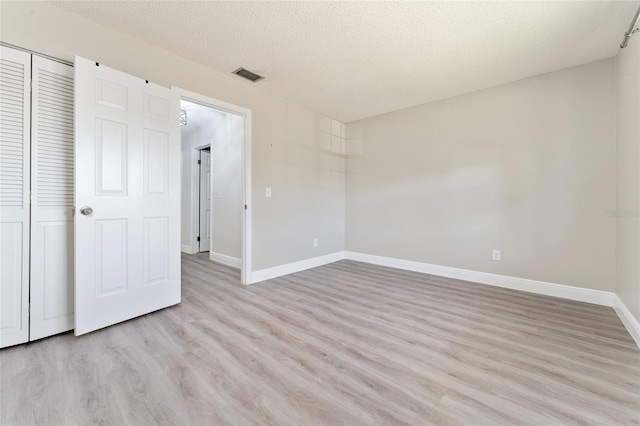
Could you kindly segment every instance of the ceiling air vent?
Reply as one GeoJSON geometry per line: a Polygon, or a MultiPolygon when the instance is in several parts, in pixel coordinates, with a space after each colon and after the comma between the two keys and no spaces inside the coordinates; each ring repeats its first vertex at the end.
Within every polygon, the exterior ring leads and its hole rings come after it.
{"type": "Polygon", "coordinates": [[[239,76],[249,80],[255,83],[256,82],[262,80],[264,77],[247,70],[243,68],[240,68],[232,72],[235,74],[239,76]]]}

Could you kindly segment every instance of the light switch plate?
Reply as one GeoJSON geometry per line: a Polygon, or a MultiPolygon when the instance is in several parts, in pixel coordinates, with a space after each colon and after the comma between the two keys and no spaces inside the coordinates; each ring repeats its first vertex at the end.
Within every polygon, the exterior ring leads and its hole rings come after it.
{"type": "Polygon", "coordinates": [[[265,196],[268,198],[270,198],[272,194],[271,188],[269,187],[267,187],[265,192],[265,196]]]}

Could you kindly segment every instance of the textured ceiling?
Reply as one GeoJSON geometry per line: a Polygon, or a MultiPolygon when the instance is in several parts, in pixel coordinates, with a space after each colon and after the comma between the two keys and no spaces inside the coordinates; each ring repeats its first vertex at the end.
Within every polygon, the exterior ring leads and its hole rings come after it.
{"type": "Polygon", "coordinates": [[[159,2],[120,1],[116,2],[55,2],[63,8],[228,74],[241,66],[267,77],[255,86],[346,122],[457,95],[539,74],[614,56],[623,35],[639,2],[598,1],[544,2],[318,2],[203,2],[181,1],[159,2]]]}

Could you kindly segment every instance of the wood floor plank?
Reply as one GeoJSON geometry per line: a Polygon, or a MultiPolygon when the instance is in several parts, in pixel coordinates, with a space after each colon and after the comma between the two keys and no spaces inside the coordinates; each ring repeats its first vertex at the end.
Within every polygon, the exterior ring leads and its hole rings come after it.
{"type": "Polygon", "coordinates": [[[182,304],[77,338],[68,333],[0,351],[0,425],[65,424],[145,425],[149,424],[214,425],[276,424],[280,425],[435,424],[440,425],[477,424],[534,425],[569,424],[640,424],[640,351],[611,308],[348,261],[340,262],[246,287],[239,284],[239,271],[209,261],[204,255],[183,255],[183,291],[182,304]]]}

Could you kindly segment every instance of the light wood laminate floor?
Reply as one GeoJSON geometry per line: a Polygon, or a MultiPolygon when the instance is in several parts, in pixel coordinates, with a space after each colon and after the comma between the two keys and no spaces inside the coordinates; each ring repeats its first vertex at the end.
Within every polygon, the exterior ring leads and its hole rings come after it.
{"type": "Polygon", "coordinates": [[[344,261],[247,287],[239,285],[239,272],[197,256],[183,256],[183,299],[182,304],[75,339],[70,333],[0,351],[0,425],[61,424],[147,425],[152,424],[279,424],[283,425],[436,424],[534,424],[640,424],[640,352],[612,309],[438,277],[344,261]]]}

